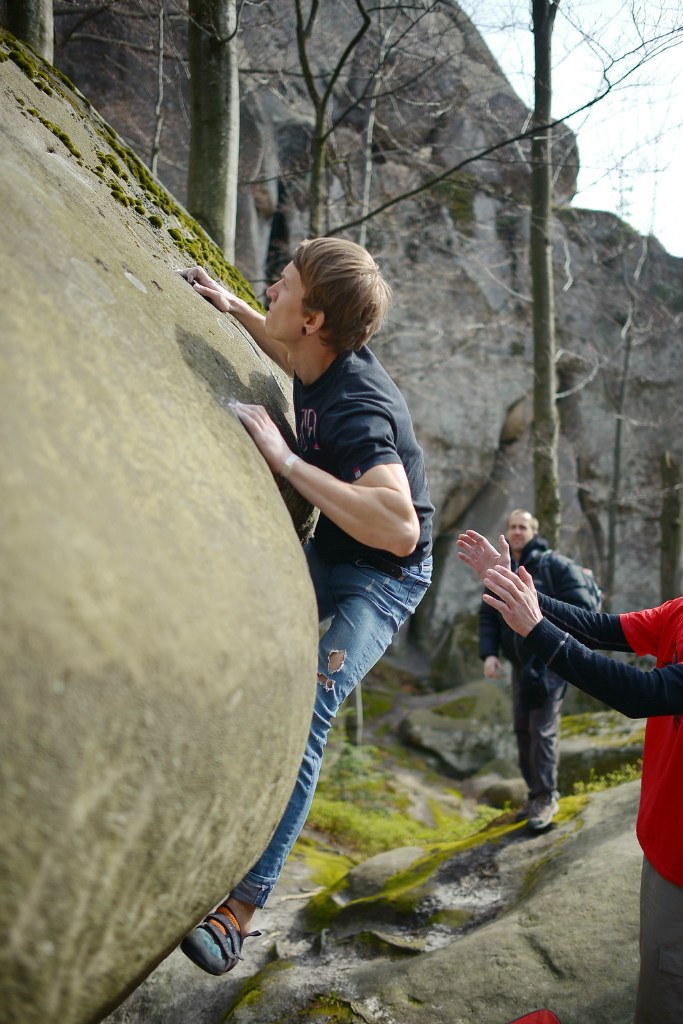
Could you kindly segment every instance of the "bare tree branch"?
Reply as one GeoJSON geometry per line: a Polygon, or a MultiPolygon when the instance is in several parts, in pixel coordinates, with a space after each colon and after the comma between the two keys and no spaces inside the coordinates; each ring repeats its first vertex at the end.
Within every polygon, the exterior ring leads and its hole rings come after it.
{"type": "MultiPolygon", "coordinates": [[[[464,159],[441,173],[430,178],[425,182],[386,201],[363,216],[348,221],[332,229],[329,234],[338,234],[357,226],[365,220],[373,218],[400,203],[430,189],[453,174],[472,164],[493,154],[508,146],[529,139],[537,130],[552,129],[573,117],[593,107],[627,79],[639,67],[649,59],[649,55],[636,66],[625,71],[622,76],[612,83],[608,81],[603,91],[589,100],[559,118],[553,119],[542,125],[526,128],[521,132],[492,145],[464,159]]],[[[668,35],[673,36],[683,32],[683,27],[668,35]]],[[[678,44],[671,41],[671,46],[678,44]]]]}

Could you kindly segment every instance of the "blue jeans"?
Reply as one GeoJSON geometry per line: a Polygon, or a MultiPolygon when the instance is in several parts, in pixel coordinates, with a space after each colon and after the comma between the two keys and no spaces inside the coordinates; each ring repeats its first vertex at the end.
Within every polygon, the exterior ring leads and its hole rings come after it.
{"type": "Polygon", "coordinates": [[[417,606],[428,588],[431,578],[432,558],[405,568],[402,579],[396,579],[363,562],[328,565],[319,560],[312,541],[305,549],[317,599],[320,623],[331,617],[331,623],[319,642],[318,653],[318,685],[310,732],[295,787],[283,816],[269,844],[259,860],[231,892],[231,896],[260,908],[264,906],[279,877],[286,860],[305,823],[315,791],[327,735],[332,721],[343,702],[384,653],[398,629],[417,606]]]}

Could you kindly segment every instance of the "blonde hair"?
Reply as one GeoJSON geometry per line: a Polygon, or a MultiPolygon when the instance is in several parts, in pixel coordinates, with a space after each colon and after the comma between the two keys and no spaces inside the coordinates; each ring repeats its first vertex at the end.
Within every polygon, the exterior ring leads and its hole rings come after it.
{"type": "Polygon", "coordinates": [[[350,350],[359,350],[382,326],[391,302],[391,290],[374,259],[364,248],[349,240],[325,237],[301,241],[291,259],[301,278],[304,296],[303,305],[308,312],[324,312],[325,318],[322,334],[326,343],[338,353],[350,350]]]}
{"type": "Polygon", "coordinates": [[[519,508],[512,511],[508,516],[507,523],[509,524],[513,516],[524,516],[529,518],[532,529],[537,533],[539,528],[539,523],[536,517],[532,515],[529,511],[521,508],[519,508]]]}

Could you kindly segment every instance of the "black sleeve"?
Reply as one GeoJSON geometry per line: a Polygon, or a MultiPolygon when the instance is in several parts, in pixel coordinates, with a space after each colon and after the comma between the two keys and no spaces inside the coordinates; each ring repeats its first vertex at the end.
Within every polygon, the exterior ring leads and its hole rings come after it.
{"type": "Polygon", "coordinates": [[[539,592],[538,597],[541,610],[545,618],[573,636],[587,647],[628,652],[633,651],[625,638],[619,615],[591,611],[557,600],[539,592]]]}
{"type": "Polygon", "coordinates": [[[382,464],[402,463],[396,447],[397,424],[389,411],[380,406],[376,408],[349,399],[329,409],[320,425],[320,440],[337,471],[335,475],[347,482],[353,482],[370,469],[382,464]]]}
{"type": "Polygon", "coordinates": [[[500,644],[500,628],[501,620],[498,612],[482,601],[479,610],[479,657],[483,660],[490,656],[498,657],[500,644]]]}
{"type": "MultiPolygon", "coordinates": [[[[525,642],[528,649],[539,655],[551,670],[580,689],[629,717],[636,718],[683,713],[683,664],[670,665],[648,672],[596,653],[577,641],[566,631],[544,618],[528,635],[525,642]]],[[[618,619],[618,616],[604,616],[593,612],[592,618],[618,619]]]]}

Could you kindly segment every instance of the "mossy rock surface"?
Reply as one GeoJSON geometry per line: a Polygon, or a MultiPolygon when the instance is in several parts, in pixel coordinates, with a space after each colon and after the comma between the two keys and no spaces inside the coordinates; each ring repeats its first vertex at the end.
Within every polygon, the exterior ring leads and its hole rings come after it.
{"type": "Polygon", "coordinates": [[[399,736],[407,745],[437,756],[445,770],[460,779],[474,775],[492,760],[514,756],[515,744],[511,723],[511,706],[509,696],[496,686],[486,681],[468,683],[449,693],[441,693],[439,701],[430,708],[420,708],[408,712],[400,724],[399,736]]]}
{"type": "MultiPolygon", "coordinates": [[[[304,1024],[320,1024],[320,994],[333,992],[335,1000],[352,1011],[351,1021],[394,1021],[398,1024],[451,1024],[455,1021],[499,1024],[541,1004],[552,1008],[564,1024],[611,1024],[632,1019],[638,946],[638,886],[642,857],[632,832],[640,790],[635,783],[590,796],[564,799],[554,828],[535,837],[509,824],[491,828],[460,850],[435,851],[423,861],[431,860],[430,885],[450,886],[451,905],[421,916],[419,908],[399,927],[394,920],[382,919],[379,905],[374,923],[366,913],[354,931],[349,920],[333,924],[321,940],[287,961],[287,970],[275,974],[268,972],[249,1006],[235,1004],[226,1018],[232,1024],[270,1024],[274,1021],[300,1021],[304,1024]],[[456,907],[456,893],[472,902],[469,906],[456,907]]],[[[426,892],[417,861],[407,870],[416,872],[417,887],[426,892]]],[[[406,882],[406,873],[400,872],[385,888],[406,882]]]]}
{"type": "MultiPolygon", "coordinates": [[[[4,840],[0,857],[0,985],[3,1022],[78,1024],[94,1021],[139,983],[256,860],[285,806],[300,762],[315,688],[317,633],[315,601],[297,532],[272,475],[228,405],[233,398],[264,403],[291,437],[289,384],[234,323],[205,302],[175,273],[192,255],[149,221],[154,215],[200,241],[222,269],[215,246],[198,236],[176,205],[69,82],[4,32],[0,37],[0,98],[3,299],[0,308],[0,429],[5,440],[0,457],[3,528],[0,532],[0,591],[4,595],[0,651],[1,722],[0,807],[4,840]]],[[[254,301],[250,285],[231,267],[227,280],[254,301]]],[[[291,504],[301,530],[310,511],[291,504]]]]}
{"type": "Polygon", "coordinates": [[[562,791],[568,793],[576,782],[587,782],[595,776],[604,776],[628,766],[638,766],[642,760],[645,721],[628,719],[614,711],[602,711],[563,716],[561,723],[560,736],[559,784],[562,791]]]}

